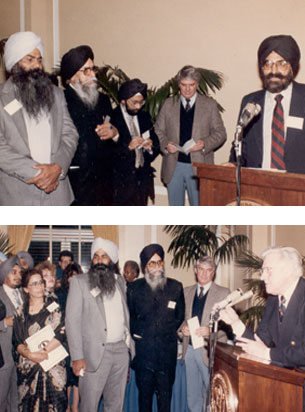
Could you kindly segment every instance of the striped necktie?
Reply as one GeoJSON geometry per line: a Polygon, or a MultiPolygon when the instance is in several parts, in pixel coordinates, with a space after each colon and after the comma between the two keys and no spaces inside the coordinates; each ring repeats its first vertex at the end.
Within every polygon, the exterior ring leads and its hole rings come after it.
{"type": "Polygon", "coordinates": [[[187,113],[190,109],[191,108],[190,103],[190,99],[188,98],[186,98],[186,101],[185,110],[187,113]]]}
{"type": "Polygon", "coordinates": [[[286,309],[286,305],[285,307],[286,300],[284,296],[280,296],[279,313],[279,318],[281,323],[282,321],[284,316],[287,308],[286,309]]]}
{"type": "Polygon", "coordinates": [[[286,170],[286,166],[284,160],[285,141],[284,116],[283,107],[281,101],[283,97],[280,93],[275,97],[276,103],[273,114],[272,125],[272,137],[271,160],[271,168],[282,170],[286,170]]]}
{"type": "Polygon", "coordinates": [[[198,299],[201,299],[203,296],[204,287],[200,287],[200,291],[198,297],[198,299]]]}

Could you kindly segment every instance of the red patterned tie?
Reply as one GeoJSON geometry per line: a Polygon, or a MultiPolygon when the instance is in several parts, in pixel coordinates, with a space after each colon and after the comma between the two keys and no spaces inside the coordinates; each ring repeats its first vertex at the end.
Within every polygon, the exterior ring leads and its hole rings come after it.
{"type": "Polygon", "coordinates": [[[274,110],[272,122],[272,137],[271,160],[271,168],[279,169],[282,170],[286,170],[286,166],[284,160],[285,139],[284,128],[284,118],[283,107],[281,101],[284,97],[280,94],[275,97],[276,103],[274,110]]]}
{"type": "Polygon", "coordinates": [[[286,309],[286,305],[285,307],[286,300],[284,296],[280,296],[279,313],[279,318],[281,323],[282,321],[284,316],[287,308],[286,309]]]}

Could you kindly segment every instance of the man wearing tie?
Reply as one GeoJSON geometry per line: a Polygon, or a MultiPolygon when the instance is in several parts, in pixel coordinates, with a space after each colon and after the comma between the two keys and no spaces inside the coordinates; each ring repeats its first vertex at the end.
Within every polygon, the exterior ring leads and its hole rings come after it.
{"type": "MultiPolygon", "coordinates": [[[[202,347],[197,349],[193,348],[190,334],[190,330],[187,321],[197,315],[200,327],[195,332],[196,335],[204,338],[208,338],[210,332],[208,327],[209,321],[210,313],[214,304],[223,299],[230,293],[229,289],[223,287],[218,285],[213,281],[216,269],[216,265],[213,259],[208,256],[203,256],[196,261],[194,269],[197,283],[184,289],[185,301],[186,308],[185,315],[185,320],[181,328],[183,336],[183,340],[182,361],[185,361],[187,385],[187,401],[189,412],[205,412],[206,396],[209,380],[208,358],[207,343],[202,347]]],[[[218,339],[223,341],[227,340],[224,331],[219,331],[218,339]]]]}
{"type": "Polygon", "coordinates": [[[0,299],[6,307],[6,316],[0,323],[0,344],[4,360],[4,365],[0,370],[0,410],[7,412],[17,412],[17,381],[16,370],[12,354],[12,335],[13,317],[16,311],[23,301],[19,288],[21,284],[21,269],[18,256],[14,256],[0,264],[0,299]]]}
{"type": "MultiPolygon", "coordinates": [[[[268,169],[286,170],[293,173],[305,173],[305,133],[304,116],[305,104],[304,100],[305,90],[305,85],[294,81],[299,69],[300,55],[300,49],[291,35],[277,35],[266,38],[261,44],[258,50],[258,61],[259,71],[264,89],[245,96],[242,101],[239,119],[247,103],[252,102],[261,106],[261,112],[245,128],[243,134],[242,153],[241,166],[268,169]]],[[[234,147],[232,147],[229,162],[233,163],[237,160],[234,147]]]]}

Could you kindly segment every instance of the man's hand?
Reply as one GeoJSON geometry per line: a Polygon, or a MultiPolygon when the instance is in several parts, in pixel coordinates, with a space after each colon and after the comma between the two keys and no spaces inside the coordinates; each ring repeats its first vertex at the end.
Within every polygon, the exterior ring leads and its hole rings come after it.
{"type": "Polygon", "coordinates": [[[181,329],[183,335],[187,337],[191,336],[190,335],[190,331],[188,326],[187,325],[183,325],[181,329]]]}
{"type": "Polygon", "coordinates": [[[12,328],[13,324],[13,316],[9,316],[11,317],[7,317],[4,319],[4,323],[6,327],[11,326],[12,328]]]}
{"type": "Polygon", "coordinates": [[[232,325],[240,320],[235,310],[230,307],[226,307],[228,308],[221,309],[219,313],[219,319],[229,325],[232,325]]]}
{"type": "Polygon", "coordinates": [[[54,163],[52,164],[40,164],[33,166],[34,169],[41,170],[39,174],[25,183],[30,184],[34,184],[40,189],[47,193],[51,193],[53,191],[58,187],[59,183],[59,177],[61,173],[62,169],[58,164],[54,163]]]}
{"type": "Polygon", "coordinates": [[[175,147],[174,142],[170,141],[167,145],[166,147],[167,151],[171,154],[173,154],[177,152],[178,152],[178,150],[176,146],[175,147]]]}
{"type": "Polygon", "coordinates": [[[203,326],[201,327],[200,327],[195,330],[195,334],[200,337],[209,337],[210,333],[209,327],[207,326],[203,326]]]}
{"type": "Polygon", "coordinates": [[[95,131],[100,138],[102,140],[106,140],[111,139],[118,135],[118,131],[117,128],[112,125],[110,124],[112,123],[104,123],[106,124],[101,124],[96,127],[95,131]]]}
{"type": "Polygon", "coordinates": [[[250,339],[239,337],[236,343],[236,345],[241,347],[245,352],[251,355],[264,359],[270,359],[270,350],[256,334],[255,333],[255,341],[250,339]]]}
{"type": "Polygon", "coordinates": [[[80,376],[81,371],[82,369],[84,374],[86,371],[86,363],[85,359],[78,359],[80,360],[73,361],[72,364],[72,369],[74,373],[76,376],[80,376]]]}
{"type": "Polygon", "coordinates": [[[147,150],[148,151],[150,151],[152,148],[153,143],[151,139],[145,139],[143,144],[143,148],[147,150]]]}
{"type": "Polygon", "coordinates": [[[138,147],[143,145],[144,141],[144,139],[142,137],[138,136],[133,136],[128,146],[129,150],[134,150],[138,147]]]}
{"type": "Polygon", "coordinates": [[[190,150],[190,152],[200,151],[204,148],[205,144],[203,140],[199,139],[196,143],[190,150]]]}

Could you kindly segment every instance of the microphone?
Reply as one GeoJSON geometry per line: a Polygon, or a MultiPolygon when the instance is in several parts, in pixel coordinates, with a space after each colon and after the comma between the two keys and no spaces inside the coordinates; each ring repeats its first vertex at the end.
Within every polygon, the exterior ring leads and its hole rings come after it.
{"type": "Polygon", "coordinates": [[[240,288],[238,288],[238,289],[234,291],[221,301],[215,304],[214,305],[210,314],[210,319],[212,322],[218,320],[220,310],[224,308],[234,306],[234,305],[250,298],[253,296],[253,291],[251,290],[245,292],[240,288]]]}
{"type": "Polygon", "coordinates": [[[259,104],[252,102],[248,102],[250,103],[247,103],[242,112],[241,116],[239,120],[238,125],[244,128],[251,122],[253,118],[259,114],[261,110],[261,106],[259,104]]]}

